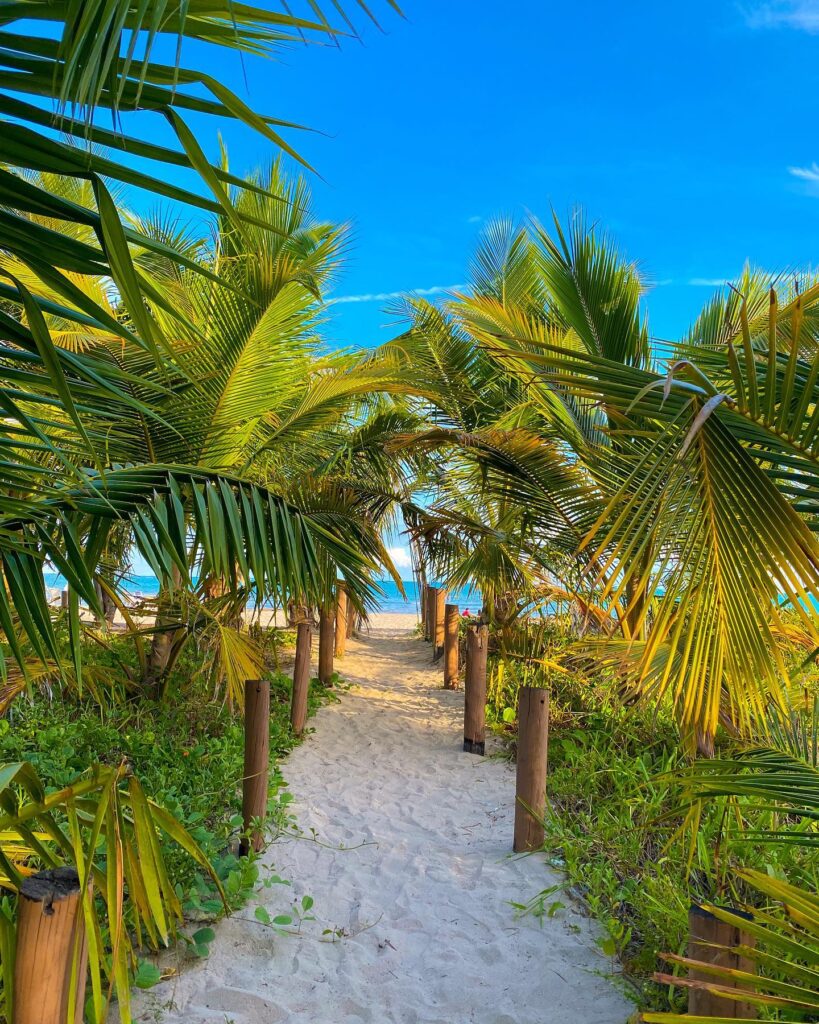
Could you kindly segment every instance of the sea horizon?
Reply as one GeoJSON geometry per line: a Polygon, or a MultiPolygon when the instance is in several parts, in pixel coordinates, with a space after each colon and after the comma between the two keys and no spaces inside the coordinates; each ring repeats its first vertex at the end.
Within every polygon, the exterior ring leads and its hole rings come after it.
{"type": "MultiPolygon", "coordinates": [[[[401,580],[406,596],[402,595],[393,579],[378,581],[384,592],[378,603],[378,611],[396,613],[413,613],[419,611],[419,598],[416,582],[412,580],[401,580]]],[[[134,596],[152,597],[158,593],[159,587],[157,578],[152,574],[143,575],[133,574],[121,580],[121,589],[134,596]]],[[[463,611],[477,612],[481,606],[481,597],[479,591],[472,587],[465,587],[448,594],[448,599],[463,611]]],[[[54,572],[43,572],[46,588],[53,590],[61,590],[65,588],[66,582],[63,576],[54,572]]]]}

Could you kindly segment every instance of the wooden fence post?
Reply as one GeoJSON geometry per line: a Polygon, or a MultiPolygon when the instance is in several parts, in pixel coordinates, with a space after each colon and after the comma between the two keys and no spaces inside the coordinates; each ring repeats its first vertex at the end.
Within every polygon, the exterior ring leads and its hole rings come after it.
{"type": "Polygon", "coordinates": [[[446,593],[442,588],[436,588],[434,596],[435,600],[433,640],[433,661],[437,661],[444,654],[445,632],[445,619],[446,593]]]}
{"type": "Polygon", "coordinates": [[[434,594],[435,588],[428,584],[425,584],[424,589],[424,639],[428,642],[432,642],[434,634],[434,605],[435,601],[434,594]]]}
{"type": "Polygon", "coordinates": [[[263,833],[256,828],[250,835],[252,820],[266,817],[268,793],[269,747],[270,689],[269,680],[245,680],[244,730],[245,737],[243,787],[243,835],[240,841],[239,856],[246,856],[251,848],[257,853],[261,848],[263,843],[263,833]]]}
{"type": "Polygon", "coordinates": [[[348,595],[343,585],[339,584],[337,588],[335,619],[335,647],[334,649],[335,657],[343,657],[346,649],[347,629],[349,610],[349,604],[348,595]]]}
{"type": "Polygon", "coordinates": [[[335,618],[333,610],[328,608],[320,608],[319,613],[319,643],[318,666],[318,677],[321,683],[326,686],[332,686],[332,678],[334,670],[335,618]]]}
{"type": "Polygon", "coordinates": [[[303,621],[298,624],[297,631],[297,641],[293,680],[291,707],[291,726],[295,735],[300,736],[304,729],[307,717],[311,659],[312,631],[310,622],[303,621]]]}
{"type": "Polygon", "coordinates": [[[36,873],[22,881],[18,900],[17,947],[14,973],[13,1024],[66,1024],[69,1007],[69,995],[73,982],[75,986],[75,1024],[83,1021],[88,955],[79,878],[75,868],[61,867],[36,873]]]}
{"type": "MultiPolygon", "coordinates": [[[[689,934],[688,957],[718,966],[755,974],[754,962],[730,949],[714,948],[719,947],[754,946],[755,938],[742,930],[742,920],[751,920],[750,915],[737,913],[737,923],[720,921],[705,909],[693,905],[689,911],[689,934]]],[[[707,991],[691,988],[688,992],[688,1012],[689,1016],[747,1019],[757,1019],[757,1013],[753,1005],[744,1001],[718,997],[707,991]]],[[[689,969],[689,979],[713,983],[725,988],[739,988],[742,984],[689,969]]]]}
{"type": "Polygon", "coordinates": [[[485,712],[487,692],[488,627],[484,625],[471,625],[467,631],[464,715],[464,751],[481,755],[485,754],[485,712]]]}
{"type": "Polygon", "coordinates": [[[542,821],[545,814],[548,734],[549,695],[546,689],[535,687],[521,687],[519,694],[515,821],[513,850],[518,853],[539,849],[544,843],[544,829],[542,821]]]}
{"type": "Polygon", "coordinates": [[[444,689],[458,689],[459,685],[459,623],[460,619],[458,606],[454,604],[446,604],[444,620],[444,689]]]}
{"type": "Polygon", "coordinates": [[[60,605],[61,609],[69,609],[69,593],[68,589],[63,589],[60,594],[60,605]]]}

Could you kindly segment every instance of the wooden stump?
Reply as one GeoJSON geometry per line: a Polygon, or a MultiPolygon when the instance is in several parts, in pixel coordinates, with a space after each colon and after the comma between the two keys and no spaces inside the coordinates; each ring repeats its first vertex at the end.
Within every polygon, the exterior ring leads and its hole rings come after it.
{"type": "Polygon", "coordinates": [[[488,627],[484,625],[468,626],[467,634],[464,715],[464,751],[481,755],[485,754],[485,712],[487,692],[488,627]]]}
{"type": "Polygon", "coordinates": [[[291,726],[295,735],[300,736],[304,729],[307,718],[309,683],[310,679],[312,630],[309,622],[299,622],[297,629],[297,640],[292,692],[291,709],[291,726]]]}
{"type": "Polygon", "coordinates": [[[60,599],[60,605],[61,609],[67,610],[69,607],[69,593],[68,589],[61,590],[60,599]]]}
{"type": "Polygon", "coordinates": [[[445,618],[446,592],[441,588],[436,588],[434,599],[435,597],[433,640],[433,661],[436,661],[443,656],[445,639],[445,618]]]}
{"type": "Polygon", "coordinates": [[[348,595],[343,586],[339,586],[337,590],[336,600],[335,623],[335,644],[334,651],[335,657],[343,657],[346,649],[347,630],[349,610],[349,602],[348,595]]]}
{"type": "Polygon", "coordinates": [[[74,1024],[81,1024],[83,1019],[88,955],[79,878],[75,868],[63,867],[36,873],[23,881],[18,901],[17,948],[14,976],[13,1024],[66,1024],[70,1007],[70,994],[73,982],[75,986],[75,1001],[74,1024]]]}
{"type": "Polygon", "coordinates": [[[334,668],[335,625],[333,610],[322,608],[319,612],[319,643],[318,666],[318,678],[324,686],[332,686],[332,679],[334,668]]]}
{"type": "Polygon", "coordinates": [[[458,689],[459,685],[459,626],[460,618],[458,606],[453,604],[446,604],[444,619],[444,689],[458,689]]]}
{"type": "Polygon", "coordinates": [[[548,735],[549,696],[547,689],[532,687],[522,687],[519,696],[515,821],[513,850],[518,853],[539,849],[544,843],[544,830],[542,820],[545,814],[548,735]]]}
{"type": "MultiPolygon", "coordinates": [[[[743,945],[752,947],[756,942],[751,935],[742,931],[743,920],[750,920],[749,916],[737,913],[737,923],[720,921],[709,912],[697,906],[692,906],[689,911],[689,934],[688,957],[721,967],[755,974],[754,962],[730,949],[713,948],[717,946],[732,947],[743,945]]],[[[695,1016],[747,1019],[757,1019],[757,1013],[753,1005],[744,1001],[718,997],[708,991],[688,988],[688,1015],[695,1016]]],[[[741,988],[742,984],[690,969],[688,977],[693,980],[704,981],[726,988],[741,988]]]]}
{"type": "Polygon", "coordinates": [[[245,686],[244,726],[245,734],[243,788],[243,834],[240,844],[240,856],[246,856],[251,848],[257,853],[263,845],[263,833],[257,828],[250,833],[253,820],[265,818],[267,812],[269,755],[270,680],[246,680],[245,686]]]}

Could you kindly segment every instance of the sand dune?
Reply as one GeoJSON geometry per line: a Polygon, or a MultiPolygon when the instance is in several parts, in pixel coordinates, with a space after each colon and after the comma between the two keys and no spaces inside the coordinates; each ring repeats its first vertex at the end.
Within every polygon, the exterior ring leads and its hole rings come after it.
{"type": "Polygon", "coordinates": [[[276,1022],[426,1024],[534,1024],[540,1022],[623,1024],[633,1009],[605,975],[610,966],[593,945],[593,924],[570,908],[540,923],[533,917],[517,918],[509,901],[524,902],[559,880],[539,856],[510,857],[515,774],[503,760],[461,753],[462,694],[442,691],[440,668],[430,666],[430,648],[409,632],[415,617],[391,616],[375,618],[371,636],[351,642],[341,668],[354,689],[319,713],[313,734],[283,764],[303,838],[280,837],[269,849],[264,860],[293,885],[263,889],[260,898],[272,917],[306,894],[313,896],[315,921],[303,923],[300,934],[279,935],[255,921],[253,904],[219,926],[209,959],[137,999],[137,1020],[154,1021],[161,1007],[164,1021],[191,1024],[272,1024],[276,1022]]]}

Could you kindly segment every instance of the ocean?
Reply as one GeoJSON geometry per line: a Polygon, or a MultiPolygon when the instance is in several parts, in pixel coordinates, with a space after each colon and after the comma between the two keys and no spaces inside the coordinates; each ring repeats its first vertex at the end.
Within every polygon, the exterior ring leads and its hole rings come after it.
{"type": "MultiPolygon", "coordinates": [[[[415,581],[411,580],[402,581],[406,597],[401,595],[394,581],[389,580],[380,582],[384,593],[379,602],[379,610],[384,612],[399,613],[415,613],[418,609],[418,596],[415,581]]],[[[134,595],[154,596],[158,591],[158,580],[152,575],[134,575],[123,581],[123,589],[134,595]]],[[[457,604],[462,612],[468,610],[474,614],[480,610],[481,600],[479,592],[472,588],[464,588],[448,595],[448,601],[457,604]]],[[[51,589],[62,590],[65,586],[65,579],[57,573],[44,572],[45,585],[51,589]]]]}

